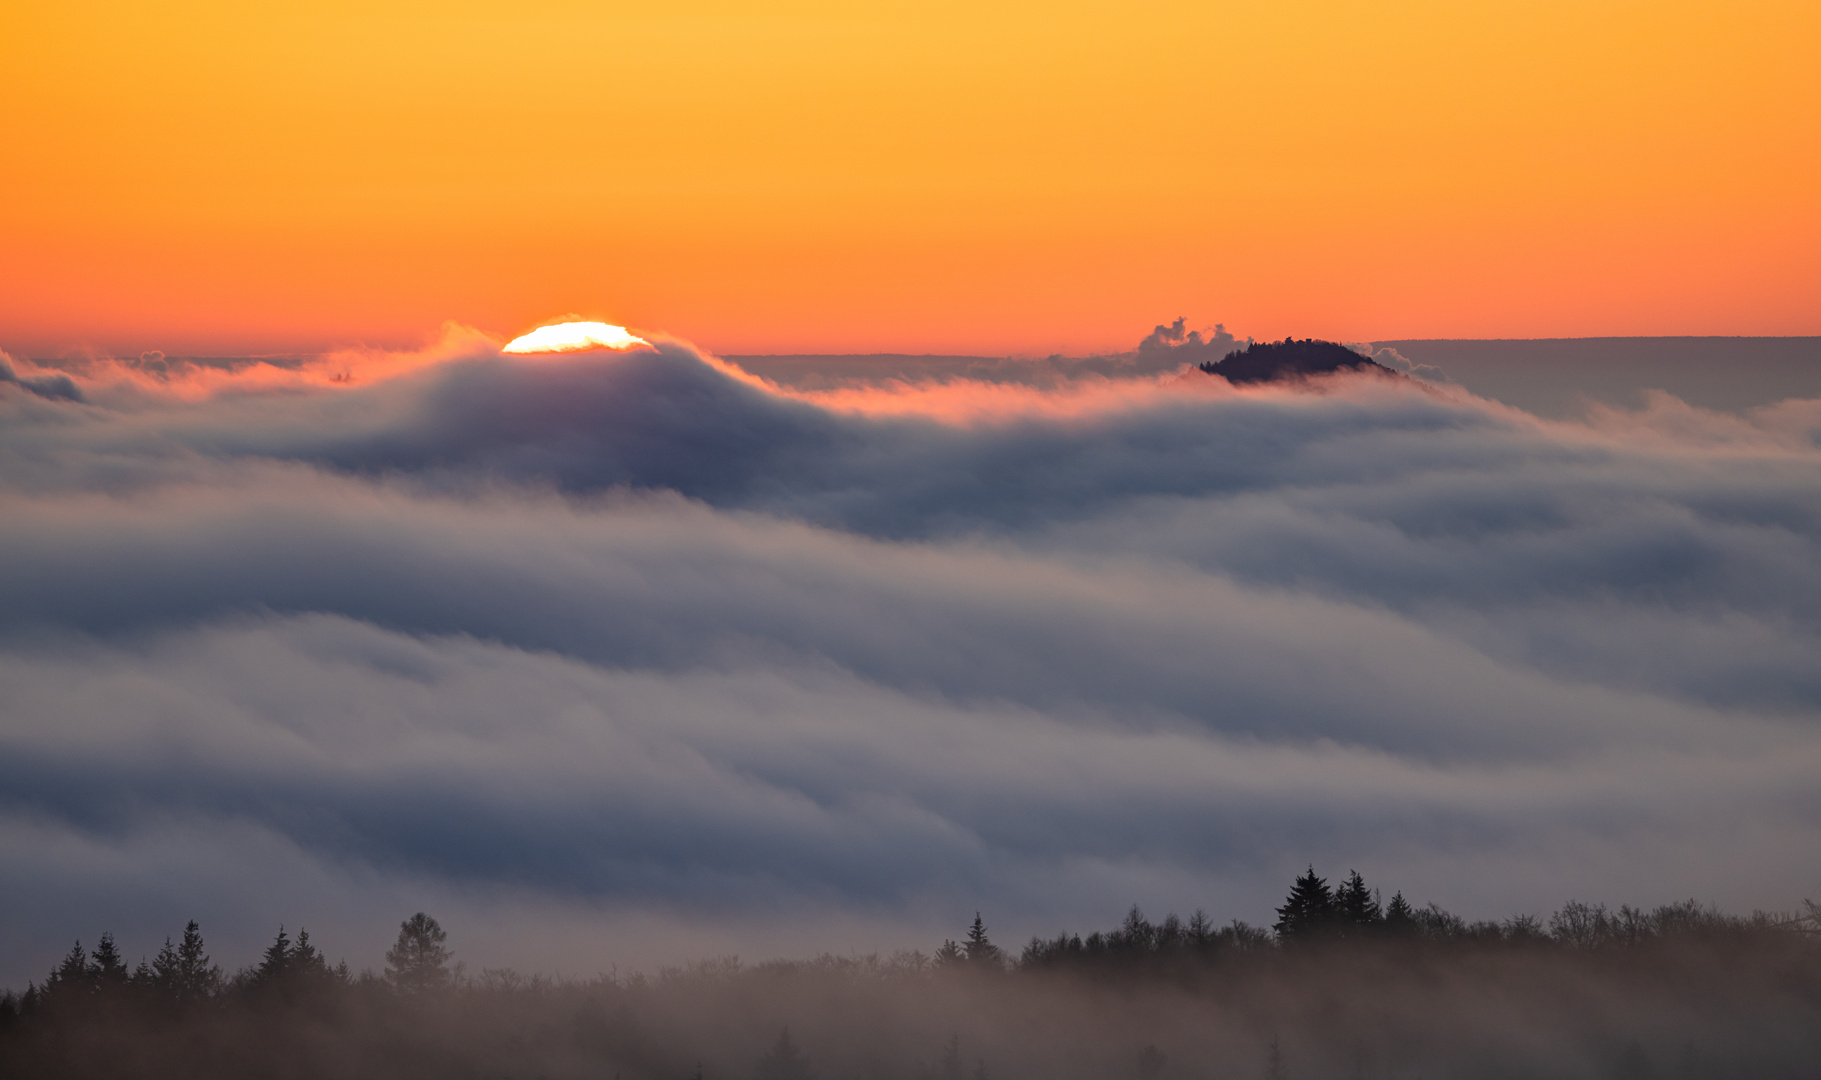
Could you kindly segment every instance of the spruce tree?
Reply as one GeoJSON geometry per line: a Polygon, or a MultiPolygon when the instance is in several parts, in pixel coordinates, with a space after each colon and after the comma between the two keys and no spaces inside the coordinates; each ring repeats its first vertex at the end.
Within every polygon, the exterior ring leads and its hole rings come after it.
{"type": "Polygon", "coordinates": [[[255,970],[254,979],[257,984],[269,986],[281,982],[291,972],[293,952],[292,943],[282,924],[274,941],[264,952],[260,963],[255,970]]]}
{"type": "Polygon", "coordinates": [[[1276,909],[1278,918],[1274,928],[1280,939],[1286,942],[1308,939],[1328,932],[1334,917],[1335,904],[1333,895],[1325,880],[1316,875],[1311,865],[1306,873],[1296,879],[1284,905],[1276,909]]]}
{"type": "Polygon", "coordinates": [[[977,912],[976,917],[967,934],[965,943],[961,947],[962,954],[970,967],[989,967],[998,970],[1002,965],[1002,951],[988,939],[981,914],[977,912]]]}
{"type": "Polygon", "coordinates": [[[158,953],[151,962],[147,983],[151,989],[166,997],[176,997],[179,978],[180,961],[178,952],[171,939],[167,937],[158,953]]]}
{"type": "Polygon", "coordinates": [[[1385,909],[1383,927],[1389,933],[1401,935],[1414,933],[1418,926],[1414,909],[1400,892],[1396,893],[1385,909]]]}
{"type": "Polygon", "coordinates": [[[807,1062],[786,1026],[771,1048],[758,1062],[758,1080],[807,1080],[809,1073],[807,1062]]]}
{"type": "Polygon", "coordinates": [[[1337,920],[1347,933],[1356,935],[1376,928],[1384,920],[1384,914],[1376,897],[1355,869],[1335,892],[1335,903],[1337,920]]]}
{"type": "Polygon", "coordinates": [[[211,964],[197,923],[193,919],[187,923],[177,950],[172,989],[180,999],[188,1001],[202,1000],[213,996],[220,990],[222,976],[219,968],[211,964]]]}
{"type": "Polygon", "coordinates": [[[300,929],[300,933],[292,949],[289,963],[290,971],[312,975],[328,970],[326,960],[311,943],[307,929],[300,929]]]}
{"type": "Polygon", "coordinates": [[[129,977],[129,970],[115,943],[112,933],[103,933],[89,960],[89,972],[93,983],[99,987],[111,988],[125,985],[129,977]]]}
{"type": "Polygon", "coordinates": [[[87,992],[93,986],[86,952],[78,940],[48,977],[44,989],[44,995],[55,995],[59,997],[87,992]]]}

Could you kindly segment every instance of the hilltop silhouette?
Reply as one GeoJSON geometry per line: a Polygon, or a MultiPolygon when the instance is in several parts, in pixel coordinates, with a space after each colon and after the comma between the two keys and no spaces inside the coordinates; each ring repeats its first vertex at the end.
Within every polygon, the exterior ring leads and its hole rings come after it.
{"type": "Polygon", "coordinates": [[[1381,373],[1395,374],[1345,345],[1321,340],[1287,338],[1280,342],[1258,342],[1230,352],[1219,362],[1204,362],[1197,367],[1205,373],[1219,375],[1236,384],[1294,379],[1351,370],[1368,370],[1381,373]]]}

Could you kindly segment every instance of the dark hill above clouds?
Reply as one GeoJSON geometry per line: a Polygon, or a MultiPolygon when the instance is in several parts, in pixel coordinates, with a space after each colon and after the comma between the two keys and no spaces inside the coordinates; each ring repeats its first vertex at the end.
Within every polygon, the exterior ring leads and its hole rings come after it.
{"type": "Polygon", "coordinates": [[[1209,374],[1220,375],[1235,384],[1282,380],[1353,370],[1389,371],[1349,347],[1336,343],[1311,339],[1298,340],[1287,338],[1280,342],[1251,343],[1246,348],[1229,352],[1221,361],[1201,363],[1198,369],[1209,374]]]}

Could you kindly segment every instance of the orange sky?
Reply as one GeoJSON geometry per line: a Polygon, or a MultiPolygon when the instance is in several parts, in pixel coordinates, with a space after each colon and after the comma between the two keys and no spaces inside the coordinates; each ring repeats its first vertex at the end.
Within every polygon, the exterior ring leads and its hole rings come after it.
{"type": "Polygon", "coordinates": [[[284,2],[9,0],[0,10],[0,349],[42,356],[77,347],[207,353],[411,344],[450,319],[508,336],[565,313],[680,334],[722,351],[1070,351],[1129,346],[1154,323],[1181,314],[1250,335],[1336,337],[1821,334],[1821,3],[1535,2],[858,3],[284,2]]]}

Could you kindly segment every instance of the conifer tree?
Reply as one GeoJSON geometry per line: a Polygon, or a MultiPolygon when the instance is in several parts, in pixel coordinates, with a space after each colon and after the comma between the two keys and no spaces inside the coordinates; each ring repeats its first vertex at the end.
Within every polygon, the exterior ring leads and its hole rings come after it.
{"type": "Polygon", "coordinates": [[[976,917],[966,936],[966,941],[960,948],[969,967],[990,967],[996,969],[1002,966],[1002,951],[988,939],[981,914],[977,912],[976,917]]]}
{"type": "Polygon", "coordinates": [[[777,1040],[766,1054],[760,1058],[758,1065],[759,1080],[807,1080],[809,1074],[808,1063],[785,1026],[777,1040]]]}
{"type": "Polygon", "coordinates": [[[1386,931],[1395,934],[1407,934],[1415,932],[1418,926],[1414,909],[1399,891],[1394,896],[1385,909],[1383,926],[1386,931]]]}
{"type": "Polygon", "coordinates": [[[291,972],[293,953],[293,945],[282,924],[275,939],[264,952],[261,960],[254,973],[254,981],[260,985],[272,985],[282,981],[291,972]]]}
{"type": "Polygon", "coordinates": [[[1337,890],[1334,898],[1337,918],[1346,932],[1356,934],[1376,928],[1384,920],[1384,914],[1376,897],[1366,885],[1358,872],[1353,870],[1337,890]]]}
{"type": "Polygon", "coordinates": [[[44,989],[45,994],[55,993],[60,996],[88,990],[92,985],[87,954],[78,940],[48,977],[44,989]]]}
{"type": "MultiPolygon", "coordinates": [[[[307,930],[301,930],[293,942],[281,927],[275,941],[263,952],[261,961],[252,974],[252,985],[264,989],[278,989],[286,999],[299,992],[309,992],[333,983],[347,981],[346,964],[333,969],[311,941],[307,930]]],[[[197,997],[206,996],[213,988],[212,984],[218,977],[218,972],[207,966],[207,957],[201,953],[201,939],[198,933],[191,948],[196,961],[192,991],[197,997]]]]}
{"type": "Polygon", "coordinates": [[[170,938],[166,937],[163,945],[151,962],[146,982],[148,986],[164,996],[177,997],[178,972],[180,963],[178,953],[170,938]]]}
{"type": "Polygon", "coordinates": [[[220,969],[210,963],[197,922],[191,920],[187,924],[176,952],[175,965],[171,989],[181,1000],[194,1001],[210,998],[220,990],[222,978],[220,969]]]}
{"type": "Polygon", "coordinates": [[[289,962],[290,969],[295,972],[313,974],[327,969],[326,961],[319,952],[311,943],[306,929],[300,929],[300,933],[291,951],[289,962]]]}
{"type": "Polygon", "coordinates": [[[110,988],[126,985],[129,977],[129,971],[111,933],[103,933],[89,960],[89,973],[94,986],[110,988]]]}
{"type": "Polygon", "coordinates": [[[420,993],[441,988],[450,980],[446,967],[450,954],[443,944],[448,935],[434,919],[420,912],[402,923],[395,943],[386,955],[386,976],[395,988],[408,993],[420,993]]]}
{"type": "Polygon", "coordinates": [[[1280,939],[1286,942],[1308,939],[1326,932],[1332,924],[1335,905],[1333,895],[1325,880],[1316,875],[1311,865],[1306,873],[1296,879],[1284,905],[1276,909],[1279,918],[1274,927],[1280,939]]]}

